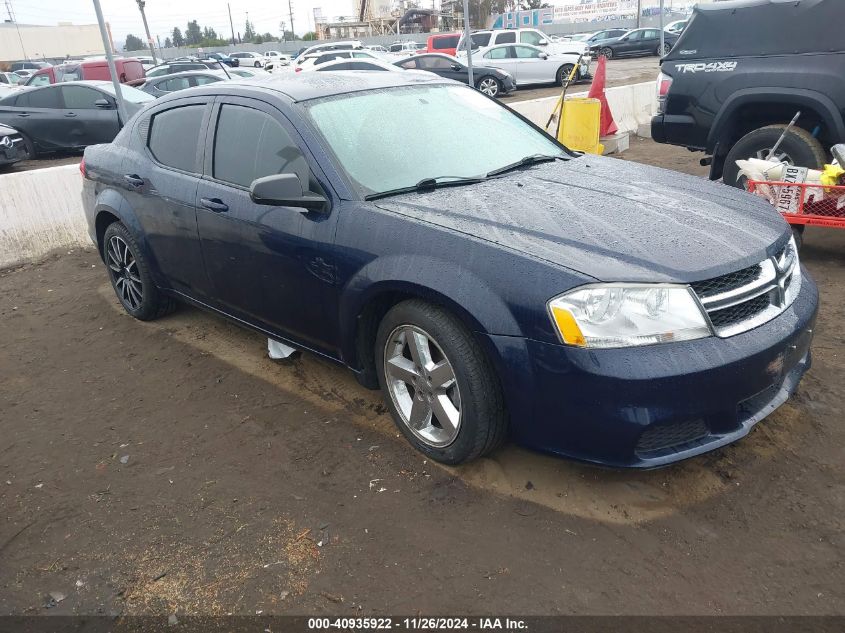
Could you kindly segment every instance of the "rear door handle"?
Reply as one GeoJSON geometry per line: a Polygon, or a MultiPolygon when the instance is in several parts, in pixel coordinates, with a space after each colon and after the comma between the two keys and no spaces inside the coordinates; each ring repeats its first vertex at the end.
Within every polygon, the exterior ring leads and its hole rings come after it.
{"type": "Polygon", "coordinates": [[[139,188],[143,186],[145,182],[144,179],[135,174],[124,174],[124,180],[132,187],[139,188]]]}
{"type": "Polygon", "coordinates": [[[20,113],[19,112],[18,117],[22,118],[26,118],[30,116],[30,114],[28,113],[20,113]]]}
{"type": "Polygon", "coordinates": [[[72,118],[77,116],[75,113],[71,112],[70,112],[63,115],[67,118],[72,118]]]}
{"type": "Polygon", "coordinates": [[[223,202],[218,198],[201,198],[200,202],[203,207],[217,213],[223,213],[228,211],[229,209],[228,205],[223,202]]]}

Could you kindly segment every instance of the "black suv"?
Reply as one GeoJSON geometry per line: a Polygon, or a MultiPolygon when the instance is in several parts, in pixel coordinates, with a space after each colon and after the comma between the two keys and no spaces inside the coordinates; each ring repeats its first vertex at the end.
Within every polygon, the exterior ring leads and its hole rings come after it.
{"type": "Polygon", "coordinates": [[[652,136],[656,142],[685,146],[711,155],[702,162],[711,165],[710,177],[738,187],[736,159],[766,156],[798,111],[801,115],[778,149],[777,157],[787,162],[813,168],[821,167],[827,159],[826,147],[845,141],[845,42],[841,25],[845,16],[840,0],[797,0],[792,2],[748,0],[736,2],[697,5],[689,23],[671,52],[662,59],[658,82],[659,110],[651,125],[652,136]]]}

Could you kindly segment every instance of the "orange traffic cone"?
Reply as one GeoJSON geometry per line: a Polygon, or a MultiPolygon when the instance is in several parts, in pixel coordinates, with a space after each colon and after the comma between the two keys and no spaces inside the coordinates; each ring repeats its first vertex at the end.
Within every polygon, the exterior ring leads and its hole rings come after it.
{"type": "Polygon", "coordinates": [[[618,130],[607,102],[605,93],[606,73],[606,64],[607,60],[605,56],[599,56],[598,62],[588,97],[598,99],[601,103],[601,111],[600,136],[603,137],[615,134],[618,130]]]}

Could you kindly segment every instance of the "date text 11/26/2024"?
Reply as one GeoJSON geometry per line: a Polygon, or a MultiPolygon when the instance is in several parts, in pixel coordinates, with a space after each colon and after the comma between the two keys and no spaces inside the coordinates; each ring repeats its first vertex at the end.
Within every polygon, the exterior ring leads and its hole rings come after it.
{"type": "Polygon", "coordinates": [[[308,618],[308,630],[422,630],[433,631],[456,630],[527,630],[527,626],[524,620],[518,619],[491,617],[462,618],[436,617],[394,618],[388,617],[377,618],[308,618]]]}

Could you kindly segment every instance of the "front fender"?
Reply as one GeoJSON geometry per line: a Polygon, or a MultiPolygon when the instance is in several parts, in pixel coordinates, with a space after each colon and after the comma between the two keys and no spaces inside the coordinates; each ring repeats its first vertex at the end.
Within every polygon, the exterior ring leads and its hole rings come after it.
{"type": "Polygon", "coordinates": [[[369,303],[388,293],[401,293],[419,297],[441,305],[454,314],[469,328],[477,332],[510,336],[522,336],[522,331],[509,306],[498,293],[472,271],[453,262],[418,254],[394,254],[376,258],[358,270],[347,282],[341,290],[339,298],[339,316],[344,359],[356,358],[355,342],[358,317],[369,303]]]}

